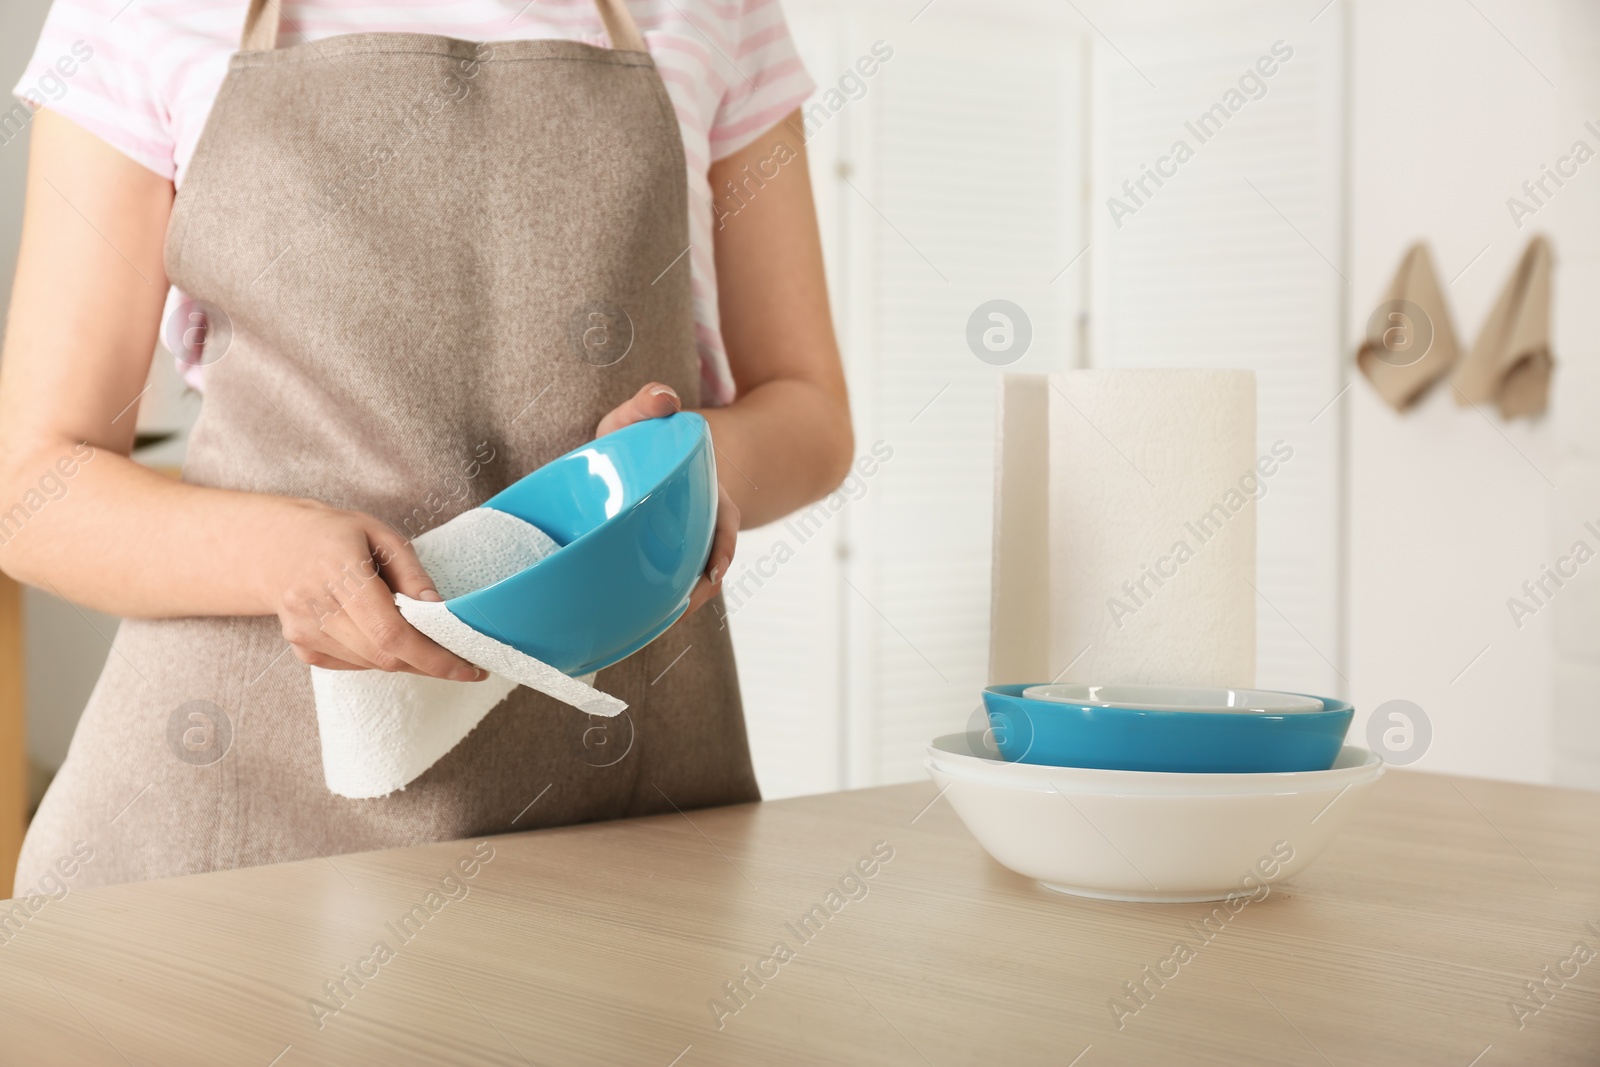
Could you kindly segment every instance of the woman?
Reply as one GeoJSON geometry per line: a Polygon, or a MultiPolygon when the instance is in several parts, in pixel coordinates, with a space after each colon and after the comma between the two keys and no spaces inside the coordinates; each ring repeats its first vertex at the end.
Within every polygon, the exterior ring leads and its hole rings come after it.
{"type": "Polygon", "coordinates": [[[728,634],[716,610],[694,612],[648,648],[601,674],[597,685],[629,702],[629,719],[601,759],[584,715],[520,687],[451,752],[401,792],[369,801],[330,795],[322,777],[308,666],[408,671],[470,684],[482,673],[408,626],[391,595],[439,598],[406,540],[441,498],[440,523],[599,432],[697,407],[711,423],[723,488],[716,541],[694,606],[714,600],[740,524],[764,524],[827,493],[845,475],[852,445],[843,376],[831,328],[797,110],[809,90],[776,4],[752,0],[462,0],[446,5],[289,3],[268,0],[122,4],[121,0],[58,0],[20,92],[49,89],[33,122],[27,210],[0,379],[1,499],[28,501],[5,531],[0,566],[19,579],[126,619],[64,763],[27,835],[16,883],[26,888],[61,857],[93,849],[75,884],[99,884],[756,799],[728,634]],[[171,283],[168,323],[205,326],[193,377],[206,395],[179,484],[131,462],[135,414],[171,283]],[[199,760],[177,742],[192,721],[226,736],[199,760]],[[739,208],[714,210],[712,190],[739,208]],[[41,477],[64,491],[39,496],[41,477]]]}

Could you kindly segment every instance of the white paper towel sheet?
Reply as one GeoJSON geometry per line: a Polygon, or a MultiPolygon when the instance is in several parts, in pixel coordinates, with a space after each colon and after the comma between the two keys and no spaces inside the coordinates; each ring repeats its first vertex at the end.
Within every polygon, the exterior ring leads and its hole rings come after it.
{"type": "Polygon", "coordinates": [[[1248,370],[1081,370],[1052,376],[1009,376],[1002,391],[999,425],[991,682],[1074,681],[1098,684],[1128,683],[1251,686],[1255,676],[1255,500],[1239,486],[1251,484],[1255,469],[1255,376],[1248,370]]]}
{"type": "MultiPolygon", "coordinates": [[[[326,783],[333,793],[352,798],[381,797],[406,786],[456,745],[520,683],[594,715],[615,716],[627,705],[587,684],[590,679],[571,679],[553,667],[474,630],[451,613],[444,602],[421,602],[398,594],[394,597],[403,616],[416,628],[455,654],[492,673],[482,682],[456,682],[395,672],[311,669],[326,783]]],[[[479,507],[417,537],[411,544],[442,597],[449,601],[520,572],[556,550],[556,544],[538,528],[506,513],[479,507]]]]}

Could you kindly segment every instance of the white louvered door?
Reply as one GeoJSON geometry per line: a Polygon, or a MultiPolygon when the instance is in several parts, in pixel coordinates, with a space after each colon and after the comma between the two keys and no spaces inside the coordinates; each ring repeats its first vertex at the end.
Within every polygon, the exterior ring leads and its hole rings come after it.
{"type": "Polygon", "coordinates": [[[826,90],[878,41],[894,55],[810,141],[839,332],[851,379],[859,454],[878,461],[806,540],[793,522],[746,533],[734,574],[789,545],[794,556],[737,607],[733,626],[758,772],[767,796],[916,778],[928,738],[966,724],[986,675],[995,386],[1002,372],[1064,369],[1077,364],[1084,261],[1072,263],[1082,250],[1081,90],[1085,77],[1083,40],[1050,5],[1017,4],[1003,18],[975,4],[943,0],[914,19],[920,4],[858,4],[844,9],[790,0],[785,6],[812,75],[826,90]],[[1005,369],[980,361],[967,346],[967,319],[980,303],[999,298],[1021,306],[1032,325],[1027,355],[1005,369]]]}

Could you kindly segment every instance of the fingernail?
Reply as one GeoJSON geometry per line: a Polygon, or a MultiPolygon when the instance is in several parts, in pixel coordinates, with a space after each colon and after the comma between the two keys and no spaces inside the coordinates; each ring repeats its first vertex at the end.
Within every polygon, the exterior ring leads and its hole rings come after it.
{"type": "Polygon", "coordinates": [[[664,385],[659,385],[649,391],[651,396],[665,396],[670,397],[676,407],[681,409],[682,405],[681,399],[674,389],[664,385]]]}
{"type": "Polygon", "coordinates": [[[458,667],[453,669],[450,675],[451,680],[469,682],[482,680],[483,672],[477,667],[458,667]]]}
{"type": "Polygon", "coordinates": [[[727,557],[722,557],[715,564],[709,574],[709,580],[714,585],[719,584],[730,562],[727,557]]]}
{"type": "Polygon", "coordinates": [[[443,600],[442,596],[434,589],[430,587],[424,589],[419,592],[417,599],[422,601],[433,602],[439,602],[443,600]]]}

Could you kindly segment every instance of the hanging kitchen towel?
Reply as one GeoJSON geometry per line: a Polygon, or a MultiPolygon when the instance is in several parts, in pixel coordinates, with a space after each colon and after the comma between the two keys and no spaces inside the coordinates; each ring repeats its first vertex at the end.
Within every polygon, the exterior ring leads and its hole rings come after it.
{"type": "MultiPolygon", "coordinates": [[[[615,716],[627,705],[579,680],[473,629],[450,612],[445,602],[425,602],[398,594],[394,597],[402,615],[416,628],[457,655],[491,672],[482,682],[456,682],[397,672],[311,669],[326,784],[333,793],[350,798],[382,797],[409,784],[457,744],[520,683],[593,715],[615,716]]],[[[549,536],[523,520],[491,508],[478,507],[418,536],[412,543],[423,566],[446,602],[511,576],[557,550],[549,536]]]]}
{"type": "Polygon", "coordinates": [[[1448,309],[1426,244],[1417,243],[1407,251],[1382,303],[1368,321],[1368,333],[1356,355],[1357,366],[1379,394],[1396,411],[1405,411],[1457,362],[1459,349],[1448,309]]]}
{"type": "Polygon", "coordinates": [[[1248,370],[1091,370],[1041,377],[1008,376],[1002,389],[997,462],[995,556],[991,632],[991,683],[1067,681],[1250,686],[1255,677],[1255,503],[1281,458],[1255,455],[1255,376],[1248,370]]]}
{"type": "Polygon", "coordinates": [[[1533,237],[1454,379],[1458,402],[1465,405],[1494,399],[1504,419],[1541,415],[1546,410],[1553,357],[1550,349],[1549,326],[1552,252],[1544,236],[1533,237]]]}

